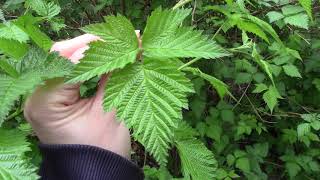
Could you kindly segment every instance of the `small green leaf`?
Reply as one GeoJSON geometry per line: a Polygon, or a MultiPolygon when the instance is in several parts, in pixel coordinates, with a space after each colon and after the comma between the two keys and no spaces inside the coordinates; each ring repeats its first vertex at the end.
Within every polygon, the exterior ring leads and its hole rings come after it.
{"type": "Polygon", "coordinates": [[[281,19],[284,18],[283,14],[279,12],[274,11],[270,11],[270,12],[266,14],[268,16],[270,24],[271,23],[272,23],[281,19]]]}
{"type": "Polygon", "coordinates": [[[297,131],[298,137],[301,137],[305,135],[310,132],[310,124],[308,123],[301,123],[303,124],[299,124],[297,128],[297,131]]]}
{"type": "Polygon", "coordinates": [[[286,170],[287,170],[290,177],[292,178],[296,176],[301,170],[300,166],[297,164],[292,162],[288,162],[284,165],[286,166],[286,170]]]}
{"type": "Polygon", "coordinates": [[[264,100],[267,104],[267,105],[271,111],[272,112],[274,108],[277,104],[278,102],[278,98],[282,98],[281,97],[278,91],[275,86],[270,86],[268,90],[269,91],[267,91],[263,94],[263,98],[264,100]]]}
{"type": "Polygon", "coordinates": [[[264,84],[256,84],[256,88],[254,89],[253,93],[260,93],[268,89],[268,87],[264,84]]]}
{"type": "Polygon", "coordinates": [[[284,71],[288,76],[293,77],[297,77],[302,78],[302,77],[298,69],[295,65],[290,64],[288,65],[284,65],[283,67],[284,71]]]}
{"type": "Polygon", "coordinates": [[[244,172],[249,172],[250,170],[250,163],[248,158],[246,157],[242,157],[236,160],[236,167],[243,171],[244,172]]]}

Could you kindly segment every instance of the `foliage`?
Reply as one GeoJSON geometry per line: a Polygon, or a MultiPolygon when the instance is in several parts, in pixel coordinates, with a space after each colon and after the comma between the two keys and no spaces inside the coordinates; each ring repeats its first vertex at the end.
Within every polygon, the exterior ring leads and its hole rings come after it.
{"type": "Polygon", "coordinates": [[[134,150],[132,158],[144,169],[146,179],[263,179],[317,179],[320,171],[319,131],[320,127],[320,76],[319,1],[305,0],[292,1],[286,0],[235,0],[216,1],[202,0],[160,1],[140,0],[127,1],[97,0],[70,1],[60,0],[8,0],[1,2],[0,19],[0,122],[0,179],[37,179],[35,171],[39,161],[39,154],[29,152],[38,140],[20,129],[24,123],[23,112],[23,104],[30,93],[39,85],[45,85],[45,81],[52,78],[65,77],[69,83],[86,81],[81,87],[81,96],[91,96],[94,92],[100,75],[111,72],[103,104],[106,111],[116,107],[118,119],[124,121],[131,129],[133,138],[144,146],[134,150]],[[74,67],[67,61],[53,53],[48,53],[53,41],[74,37],[84,32],[98,35],[101,39],[89,44],[90,49],[85,52],[85,57],[74,67]],[[140,43],[134,31],[134,28],[143,30],[140,43]]]}

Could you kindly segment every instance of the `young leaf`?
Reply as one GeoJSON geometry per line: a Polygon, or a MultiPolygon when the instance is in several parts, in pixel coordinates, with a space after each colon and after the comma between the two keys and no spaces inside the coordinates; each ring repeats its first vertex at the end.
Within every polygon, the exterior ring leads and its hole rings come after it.
{"type": "Polygon", "coordinates": [[[156,160],[162,164],[166,163],[166,158],[168,154],[169,143],[172,142],[173,133],[182,117],[182,108],[187,108],[187,92],[193,92],[192,85],[188,79],[183,76],[185,75],[177,70],[179,62],[172,60],[161,60],[144,58],[144,63],[137,63],[127,66],[123,69],[113,73],[107,85],[107,89],[103,103],[105,111],[109,111],[115,107],[117,110],[117,116],[120,120],[124,120],[128,126],[134,130],[134,136],[145,146],[147,150],[153,154],[156,160]]]}
{"type": "Polygon", "coordinates": [[[182,170],[184,175],[184,178],[189,179],[191,176],[193,180],[213,179],[215,178],[215,172],[217,167],[217,163],[212,152],[208,150],[204,144],[199,140],[195,139],[187,139],[189,140],[176,141],[176,145],[179,152],[179,155],[181,159],[182,170]]]}
{"type": "Polygon", "coordinates": [[[31,180],[39,178],[36,172],[37,169],[25,155],[26,152],[30,151],[30,144],[26,140],[26,134],[18,130],[10,130],[0,129],[0,180],[18,180],[22,179],[31,180]]]}
{"type": "Polygon", "coordinates": [[[293,77],[297,77],[302,78],[302,77],[298,69],[295,65],[290,64],[288,65],[284,65],[283,68],[285,73],[289,76],[293,77]]]}
{"type": "Polygon", "coordinates": [[[270,86],[268,90],[269,91],[267,91],[263,94],[263,98],[264,100],[267,104],[267,105],[271,111],[271,113],[278,102],[278,99],[281,98],[281,97],[278,91],[275,86],[270,86]]]}
{"type": "Polygon", "coordinates": [[[238,28],[244,31],[250,32],[258,36],[264,40],[268,43],[269,43],[269,40],[264,32],[259,26],[254,23],[253,23],[246,21],[241,20],[237,22],[237,24],[238,28]]]}
{"type": "Polygon", "coordinates": [[[247,18],[251,21],[257,24],[258,25],[272,36],[279,44],[283,45],[283,44],[277,33],[272,27],[270,24],[254,16],[250,15],[246,15],[247,18]]]}
{"type": "Polygon", "coordinates": [[[144,52],[146,56],[153,58],[166,58],[189,57],[200,57],[208,59],[222,57],[230,54],[224,50],[219,46],[212,40],[208,39],[208,36],[203,36],[201,31],[197,31],[192,28],[188,27],[178,27],[181,23],[186,17],[190,12],[190,10],[164,10],[158,9],[152,13],[148,20],[142,40],[144,52]]]}
{"type": "Polygon", "coordinates": [[[129,20],[128,20],[123,16],[120,15],[116,16],[109,16],[105,18],[107,23],[97,24],[87,26],[83,29],[85,32],[100,36],[101,40],[90,43],[90,49],[85,52],[85,56],[75,68],[70,77],[71,80],[68,82],[75,82],[84,81],[96,76],[109,72],[119,68],[121,69],[128,64],[132,63],[136,60],[139,50],[138,39],[136,35],[133,27],[129,20]]]}

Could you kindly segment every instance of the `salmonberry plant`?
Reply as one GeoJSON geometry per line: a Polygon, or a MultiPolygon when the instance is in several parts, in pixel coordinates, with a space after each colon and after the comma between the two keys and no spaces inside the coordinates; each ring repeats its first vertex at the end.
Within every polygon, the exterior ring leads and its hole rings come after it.
{"type": "Polygon", "coordinates": [[[80,94],[84,97],[93,95],[101,75],[108,73],[109,77],[103,101],[103,107],[105,111],[117,110],[117,119],[124,122],[131,129],[133,140],[132,160],[144,169],[146,179],[191,179],[195,180],[218,179],[317,179],[320,172],[320,141],[319,137],[320,123],[320,61],[319,12],[320,2],[316,0],[236,0],[215,1],[207,0],[182,0],[177,3],[165,0],[154,1],[146,0],[119,1],[86,0],[80,1],[46,0],[8,0],[1,3],[0,16],[0,116],[0,179],[38,179],[37,172],[41,160],[37,145],[38,141],[23,116],[23,105],[28,96],[40,85],[46,85],[47,80],[55,78],[64,78],[66,83],[82,83],[80,94]],[[75,65],[54,52],[48,53],[54,41],[76,36],[83,33],[89,33],[101,38],[89,44],[89,48],[79,63],[75,65]],[[134,29],[141,29],[141,37],[137,37],[134,29]]]}

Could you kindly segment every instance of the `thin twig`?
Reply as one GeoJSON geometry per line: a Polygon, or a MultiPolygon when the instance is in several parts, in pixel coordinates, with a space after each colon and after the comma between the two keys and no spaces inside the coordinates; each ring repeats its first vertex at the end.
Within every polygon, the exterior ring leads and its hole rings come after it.
{"type": "Polygon", "coordinates": [[[246,97],[252,108],[257,116],[258,116],[260,120],[266,123],[273,124],[277,123],[278,122],[273,122],[265,120],[261,117],[258,111],[255,107],[253,103],[251,101],[249,97],[245,94],[246,97]]]}
{"type": "MultiPolygon", "coordinates": [[[[236,104],[232,109],[233,110],[239,105],[240,105],[241,102],[247,91],[251,84],[251,82],[250,82],[245,89],[245,90],[242,94],[240,98],[236,104]]],[[[240,85],[239,88],[241,88],[240,85]]]]}

